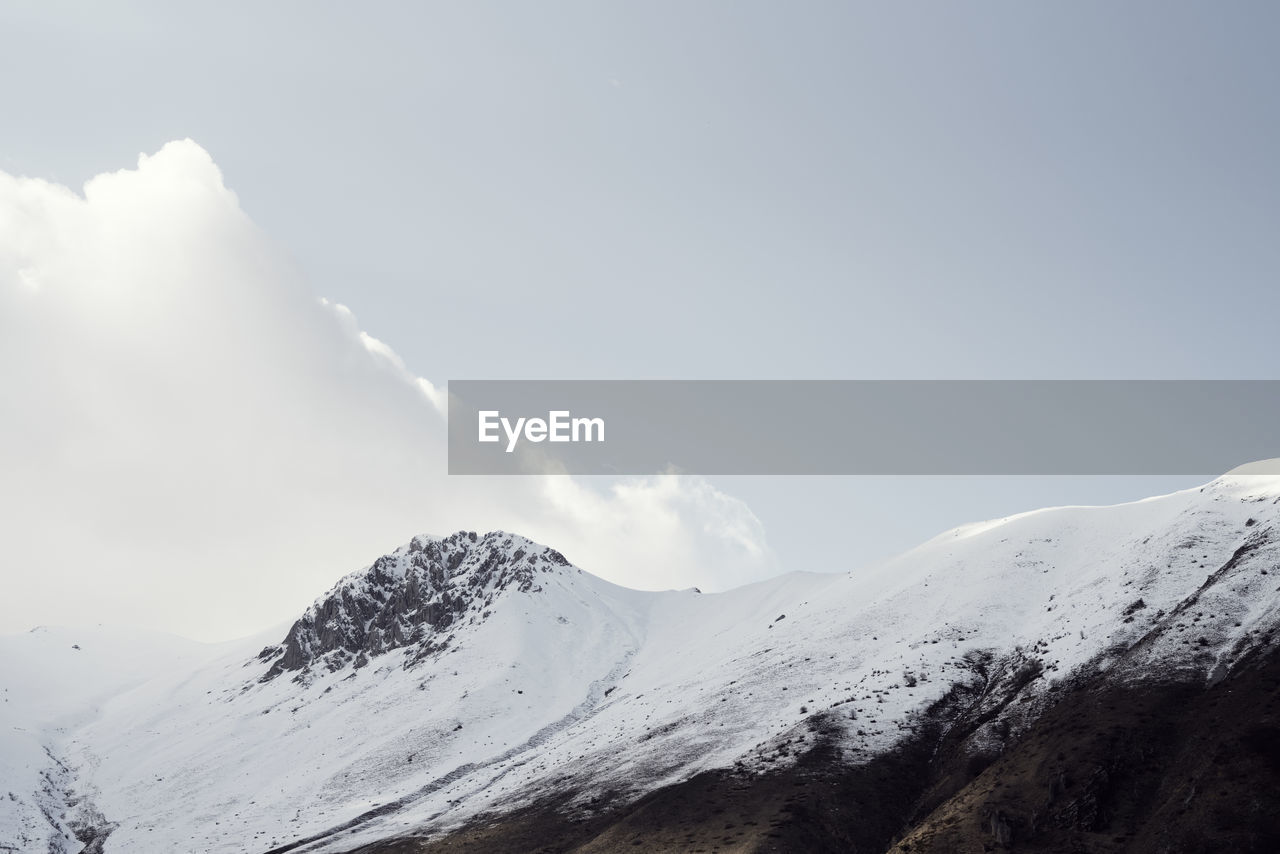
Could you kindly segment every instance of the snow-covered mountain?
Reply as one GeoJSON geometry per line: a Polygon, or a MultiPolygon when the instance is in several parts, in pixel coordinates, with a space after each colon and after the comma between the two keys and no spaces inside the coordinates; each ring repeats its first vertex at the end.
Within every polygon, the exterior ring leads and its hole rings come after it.
{"type": "MultiPolygon", "coordinates": [[[[693,781],[731,775],[741,791],[824,757],[825,770],[870,768],[927,741],[930,757],[999,757],[1083,683],[1216,685],[1271,648],[1280,619],[1280,477],[1228,476],[1199,489],[1125,505],[1050,509],[958,528],[880,566],[844,573],[796,573],[722,593],[633,591],[578,570],[554,550],[505,533],[421,537],[338,582],[290,627],[217,649],[165,639],[150,643],[98,631],[42,630],[0,641],[0,851],[211,852],[418,850],[418,840],[474,839],[484,848],[483,827],[555,813],[582,827],[693,781]]],[[[590,850],[657,850],[657,836],[624,840],[617,826],[601,825],[590,850]]],[[[761,850],[766,833],[721,820],[722,850],[761,850]]],[[[919,818],[950,801],[925,779],[909,785],[919,818]]],[[[851,800],[854,822],[887,821],[868,804],[863,819],[851,800]]],[[[992,840],[1018,821],[990,818],[992,840]]]]}

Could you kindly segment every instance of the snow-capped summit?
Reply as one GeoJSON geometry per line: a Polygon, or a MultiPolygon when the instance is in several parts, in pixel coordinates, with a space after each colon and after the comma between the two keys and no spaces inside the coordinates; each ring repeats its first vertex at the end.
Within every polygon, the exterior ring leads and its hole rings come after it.
{"type": "Polygon", "coordinates": [[[360,668],[373,656],[403,648],[411,662],[446,649],[452,639],[451,628],[462,623],[474,623],[487,617],[497,598],[510,589],[525,593],[537,590],[541,574],[563,570],[570,565],[561,553],[517,535],[497,531],[478,536],[475,532],[459,532],[446,537],[420,536],[360,571],[344,577],[295,622],[281,645],[265,647],[258,658],[271,663],[263,679],[272,679],[286,671],[301,671],[320,665],[335,671],[349,662],[360,668]]]}
{"type": "MultiPolygon", "coordinates": [[[[106,852],[278,852],[419,851],[428,839],[494,831],[477,850],[528,851],[547,840],[519,835],[539,815],[553,835],[629,826],[618,850],[686,850],[698,847],[688,833],[660,842],[643,806],[665,795],[711,850],[728,836],[786,829],[788,820],[762,811],[772,780],[789,795],[819,775],[824,792],[854,786],[834,835],[856,833],[866,850],[883,850],[900,830],[969,784],[972,769],[1011,755],[1085,688],[1121,697],[1106,707],[1142,709],[1142,685],[1177,685],[1179,703],[1218,687],[1246,696],[1259,663],[1271,660],[1280,628],[1280,478],[1236,475],[1196,489],[1114,507],[1059,507],[957,528],[881,565],[844,573],[795,573],[721,593],[628,591],[573,567],[558,552],[509,533],[420,537],[340,581],[285,631],[231,647],[218,659],[125,682],[52,730],[23,719],[30,745],[43,745],[54,786],[0,803],[0,829],[58,854],[77,854],[87,838],[106,852]],[[745,804],[734,821],[719,820],[710,802],[745,804]],[[79,823],[45,819],[74,811],[79,823]]],[[[1073,776],[1096,780],[1095,767],[1068,764],[1078,754],[1066,745],[1027,759],[1028,792],[1069,793],[1071,801],[980,808],[999,839],[1025,826],[1073,827],[1107,807],[1096,790],[1073,795],[1073,776]]],[[[788,850],[814,850],[799,820],[788,850]]],[[[77,651],[58,650],[43,678],[51,678],[77,651]]],[[[30,768],[0,780],[0,791],[34,777],[30,768]]],[[[964,826],[947,820],[917,828],[943,834],[964,826]]],[[[1125,726],[1153,727],[1154,712],[1125,726]]]]}

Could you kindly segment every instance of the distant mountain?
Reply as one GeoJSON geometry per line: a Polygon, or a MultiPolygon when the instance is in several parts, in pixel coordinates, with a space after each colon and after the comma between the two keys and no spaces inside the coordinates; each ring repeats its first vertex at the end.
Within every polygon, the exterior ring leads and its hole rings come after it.
{"type": "Polygon", "coordinates": [[[114,640],[90,635],[72,651],[74,632],[0,639],[0,693],[30,699],[48,690],[34,681],[80,680],[75,654],[95,655],[101,689],[67,699],[56,720],[25,707],[0,725],[23,736],[0,768],[0,850],[140,852],[765,851],[1280,851],[1280,660],[1275,653],[1280,612],[1280,477],[1229,476],[1200,489],[1115,507],[1050,509],[956,529],[879,566],[844,574],[796,573],[723,593],[641,592],[618,587],[571,566],[559,553],[509,533],[420,538],[340,581],[286,630],[217,651],[181,652],[168,640],[127,658],[146,667],[114,679],[114,640]]]}

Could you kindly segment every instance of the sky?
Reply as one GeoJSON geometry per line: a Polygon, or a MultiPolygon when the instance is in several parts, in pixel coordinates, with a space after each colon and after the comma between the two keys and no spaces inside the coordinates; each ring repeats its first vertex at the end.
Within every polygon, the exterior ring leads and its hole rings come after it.
{"type": "Polygon", "coordinates": [[[850,570],[907,548],[950,526],[1047,505],[1123,501],[1195,485],[1197,478],[748,478],[488,480],[445,477],[435,396],[449,379],[525,378],[852,379],[1272,379],[1280,265],[1280,101],[1274,97],[1279,9],[1269,3],[539,3],[13,3],[0,8],[0,74],[0,372],[0,632],[46,623],[123,622],[214,641],[287,620],[335,580],[418,533],[509,527],[558,547],[583,568],[633,587],[733,586],[786,570],[850,570]]]}

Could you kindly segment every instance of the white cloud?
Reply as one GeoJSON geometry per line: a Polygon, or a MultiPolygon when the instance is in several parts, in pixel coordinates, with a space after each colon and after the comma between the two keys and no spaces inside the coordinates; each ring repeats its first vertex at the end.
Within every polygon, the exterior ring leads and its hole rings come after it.
{"type": "Polygon", "coordinates": [[[281,254],[245,215],[208,154],[192,141],[172,142],[133,169],[95,177],[80,196],[63,186],[0,174],[0,518],[5,519],[0,548],[0,630],[21,630],[38,623],[128,622],[205,638],[226,637],[286,619],[336,579],[419,532],[514,529],[559,548],[581,566],[620,583],[642,587],[729,586],[768,575],[774,566],[759,523],[744,505],[696,478],[668,477],[592,482],[567,478],[449,478],[444,474],[443,388],[413,373],[391,347],[361,329],[349,309],[313,296],[281,254]]]}
{"type": "Polygon", "coordinates": [[[359,328],[355,317],[348,307],[321,297],[319,301],[320,305],[331,310],[346,332],[360,342],[368,352],[401,379],[419,391],[431,404],[442,418],[447,418],[447,393],[425,378],[414,376],[409,370],[401,358],[390,346],[359,328]]]}

